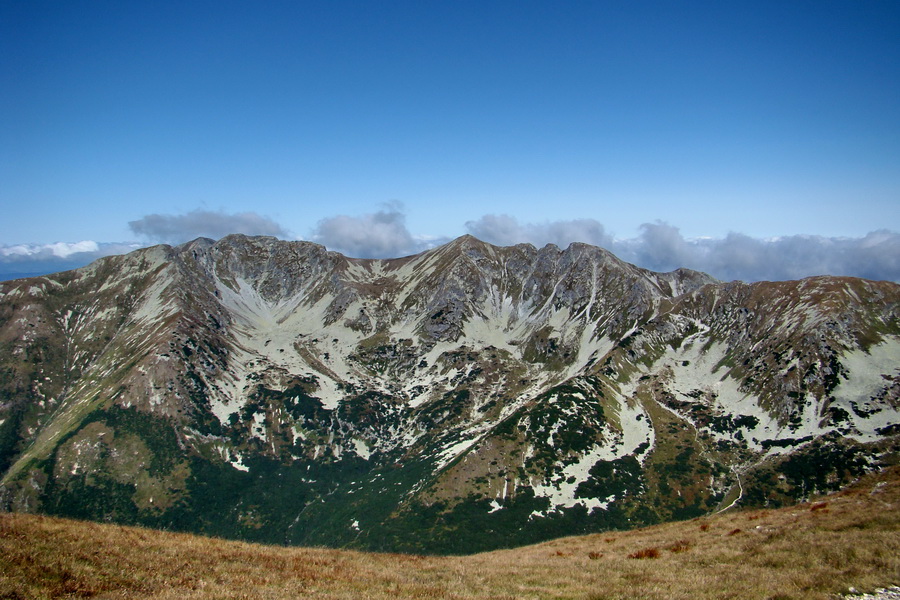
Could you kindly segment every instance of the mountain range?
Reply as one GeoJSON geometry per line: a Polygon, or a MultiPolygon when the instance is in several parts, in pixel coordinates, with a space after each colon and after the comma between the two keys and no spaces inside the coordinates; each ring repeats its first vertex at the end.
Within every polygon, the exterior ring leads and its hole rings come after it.
{"type": "Polygon", "coordinates": [[[587,244],[496,247],[467,236],[415,256],[383,260],[349,258],[312,243],[233,235],[107,257],[78,270],[0,283],[0,508],[149,526],[258,541],[426,553],[471,552],[534,542],[558,536],[632,527],[718,512],[734,506],[778,506],[841,487],[866,472],[897,462],[900,434],[900,284],[841,277],[753,283],[722,282],[696,271],[650,272],[587,244]]]}

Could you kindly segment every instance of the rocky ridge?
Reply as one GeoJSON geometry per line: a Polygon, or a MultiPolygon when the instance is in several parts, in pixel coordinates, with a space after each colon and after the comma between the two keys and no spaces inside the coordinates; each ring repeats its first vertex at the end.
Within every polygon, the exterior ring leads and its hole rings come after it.
{"type": "Polygon", "coordinates": [[[698,272],[652,273],[589,245],[493,247],[469,236],[415,256],[386,260],[350,259],[312,243],[230,236],[218,241],[199,239],[178,247],[159,246],[96,262],[82,270],[0,284],[0,469],[7,508],[172,527],[249,539],[422,551],[472,550],[702,514],[737,504],[775,504],[836,487],[896,456],[900,383],[900,285],[826,276],[794,282],[724,283],[698,272]]]}

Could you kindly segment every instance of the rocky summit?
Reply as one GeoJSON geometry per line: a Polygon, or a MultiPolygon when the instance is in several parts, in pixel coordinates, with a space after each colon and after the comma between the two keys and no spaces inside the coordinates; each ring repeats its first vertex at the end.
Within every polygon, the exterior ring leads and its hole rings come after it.
{"type": "Polygon", "coordinates": [[[586,245],[494,247],[469,236],[414,256],[384,260],[352,259],[311,243],[234,235],[218,240],[199,239],[177,247],[158,246],[104,259],[78,270],[0,284],[0,507],[10,510],[136,524],[266,542],[431,553],[468,552],[535,542],[548,538],[694,517],[738,506],[776,506],[842,487],[864,473],[897,461],[900,440],[900,284],[830,276],[783,282],[725,283],[689,269],[657,274],[625,263],[603,249],[586,245]]]}

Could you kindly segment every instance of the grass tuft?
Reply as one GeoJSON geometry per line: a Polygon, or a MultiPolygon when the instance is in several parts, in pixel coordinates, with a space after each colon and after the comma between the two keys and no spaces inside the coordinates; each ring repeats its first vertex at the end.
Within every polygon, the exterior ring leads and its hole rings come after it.
{"type": "Polygon", "coordinates": [[[628,555],[628,558],[634,559],[659,558],[660,552],[658,548],[654,547],[649,547],[635,552],[628,555]]]}

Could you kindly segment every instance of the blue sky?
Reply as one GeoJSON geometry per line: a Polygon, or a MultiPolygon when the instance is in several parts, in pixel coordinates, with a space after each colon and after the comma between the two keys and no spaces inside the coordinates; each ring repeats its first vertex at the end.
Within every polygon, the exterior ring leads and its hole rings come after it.
{"type": "Polygon", "coordinates": [[[781,278],[828,272],[900,280],[900,3],[892,0],[829,2],[448,2],[54,2],[6,0],[0,7],[0,272],[41,271],[154,242],[175,242],[232,231],[314,240],[350,254],[372,256],[410,253],[468,232],[495,243],[597,242],[648,268],[701,267],[722,278],[781,278]]]}

